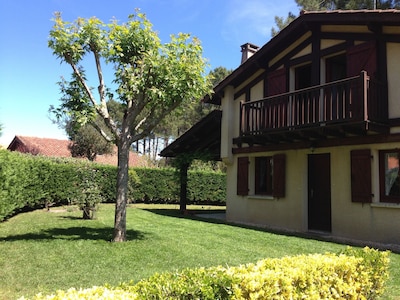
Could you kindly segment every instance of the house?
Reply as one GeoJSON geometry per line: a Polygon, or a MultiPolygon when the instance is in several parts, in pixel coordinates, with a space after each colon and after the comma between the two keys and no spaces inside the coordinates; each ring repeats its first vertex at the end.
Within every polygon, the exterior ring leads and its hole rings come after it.
{"type": "MultiPolygon", "coordinates": [[[[62,157],[66,158],[72,156],[70,149],[72,142],[68,140],[61,140],[57,139],[33,137],[21,136],[15,136],[10,144],[7,149],[11,151],[16,151],[24,153],[29,153],[33,155],[39,155],[51,157],[62,157]]],[[[117,152],[117,148],[115,146],[113,154],[97,155],[95,161],[95,162],[105,164],[117,166],[118,160],[117,152]]],[[[144,167],[148,166],[147,160],[137,154],[131,151],[129,159],[129,167],[144,167]]]]}
{"type": "Polygon", "coordinates": [[[400,140],[400,11],[394,10],[350,11],[302,12],[299,17],[261,48],[248,44],[242,45],[243,62],[237,69],[214,88],[214,94],[206,96],[203,100],[220,106],[222,111],[221,124],[220,157],[227,166],[227,221],[244,223],[297,232],[309,232],[326,234],[330,236],[400,245],[400,197],[399,174],[400,140]]]}

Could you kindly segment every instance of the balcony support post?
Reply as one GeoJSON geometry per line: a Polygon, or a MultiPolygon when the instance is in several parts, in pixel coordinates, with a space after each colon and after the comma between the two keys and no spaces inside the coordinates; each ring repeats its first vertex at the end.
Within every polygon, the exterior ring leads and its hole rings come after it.
{"type": "Polygon", "coordinates": [[[362,71],[360,75],[361,85],[362,90],[363,108],[363,121],[367,121],[368,119],[368,79],[367,73],[366,71],[362,71]]]}

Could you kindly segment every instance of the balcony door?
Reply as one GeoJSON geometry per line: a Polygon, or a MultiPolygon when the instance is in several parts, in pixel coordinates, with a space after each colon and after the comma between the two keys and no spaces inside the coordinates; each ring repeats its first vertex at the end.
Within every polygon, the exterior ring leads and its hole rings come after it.
{"type": "Polygon", "coordinates": [[[329,152],[324,154],[312,154],[308,156],[308,229],[316,231],[331,232],[331,188],[330,165],[330,156],[329,152]]]}
{"type": "MultiPolygon", "coordinates": [[[[344,85],[338,86],[334,85],[329,88],[325,89],[324,101],[325,111],[323,112],[324,118],[322,119],[332,121],[340,120],[345,117],[346,107],[345,95],[346,93],[344,85]]],[[[347,63],[345,54],[340,55],[334,56],[326,59],[326,81],[327,83],[347,78],[347,63]]]]}
{"type": "Polygon", "coordinates": [[[326,59],[326,83],[342,79],[345,79],[347,76],[347,66],[346,55],[344,54],[340,54],[342,55],[337,55],[326,59]]]}
{"type": "Polygon", "coordinates": [[[297,90],[305,88],[312,86],[312,64],[308,64],[295,68],[295,89],[297,90]]]}

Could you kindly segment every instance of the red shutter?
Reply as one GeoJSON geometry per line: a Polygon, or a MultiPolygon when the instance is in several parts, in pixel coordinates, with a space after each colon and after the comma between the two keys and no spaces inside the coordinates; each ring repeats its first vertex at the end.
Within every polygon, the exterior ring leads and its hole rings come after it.
{"type": "Polygon", "coordinates": [[[347,73],[348,77],[360,75],[361,71],[366,71],[368,76],[374,76],[377,70],[377,51],[375,42],[368,42],[354,46],[348,50],[347,55],[347,73]]]}
{"type": "Polygon", "coordinates": [[[267,76],[267,95],[265,96],[270,96],[279,94],[287,92],[286,87],[286,71],[284,68],[269,73],[267,76]]]}
{"type": "Polygon", "coordinates": [[[248,195],[248,177],[249,161],[248,157],[240,157],[238,158],[237,177],[237,195],[248,195]]]}
{"type": "Polygon", "coordinates": [[[285,192],[286,170],[286,158],[285,154],[277,154],[273,156],[273,197],[275,197],[280,198],[285,197],[285,192]]]}
{"type": "Polygon", "coordinates": [[[368,203],[372,202],[371,173],[371,153],[370,149],[366,149],[362,150],[355,150],[351,151],[351,192],[352,202],[368,203]]]}

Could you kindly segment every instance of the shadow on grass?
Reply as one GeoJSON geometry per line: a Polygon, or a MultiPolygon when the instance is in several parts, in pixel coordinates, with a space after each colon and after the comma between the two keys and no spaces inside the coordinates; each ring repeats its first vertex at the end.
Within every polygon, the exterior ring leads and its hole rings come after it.
{"type": "MultiPolygon", "coordinates": [[[[10,241],[33,240],[37,241],[46,240],[69,240],[73,241],[80,240],[96,240],[111,241],[112,239],[113,228],[109,227],[98,228],[84,227],[69,227],[67,228],[53,228],[46,230],[41,231],[37,233],[29,233],[17,235],[11,235],[4,238],[0,238],[0,241],[10,241]]],[[[132,230],[127,230],[127,234],[128,240],[139,240],[144,239],[144,234],[138,231],[132,230]]]]}
{"type": "MultiPolygon", "coordinates": [[[[58,218],[62,219],[77,220],[83,220],[82,216],[59,216],[58,218]]],[[[87,221],[89,221],[88,219],[87,221]]]]}
{"type": "Polygon", "coordinates": [[[267,227],[260,227],[253,225],[229,222],[225,220],[224,216],[225,210],[189,210],[186,214],[182,214],[178,209],[142,209],[153,213],[171,217],[195,220],[215,224],[220,224],[263,232],[290,237],[302,238],[302,239],[318,241],[358,247],[364,247],[366,246],[384,251],[387,250],[400,254],[400,249],[397,245],[376,243],[368,241],[357,240],[346,238],[337,237],[328,232],[303,232],[286,230],[267,227]]]}
{"type": "Polygon", "coordinates": [[[155,214],[172,217],[186,219],[190,219],[202,221],[209,223],[222,224],[230,225],[235,226],[239,226],[239,225],[231,223],[225,221],[225,210],[218,209],[198,210],[189,210],[182,214],[179,209],[167,209],[141,208],[142,210],[150,212],[155,214]]]}

